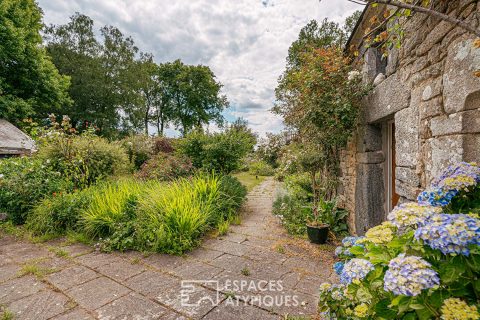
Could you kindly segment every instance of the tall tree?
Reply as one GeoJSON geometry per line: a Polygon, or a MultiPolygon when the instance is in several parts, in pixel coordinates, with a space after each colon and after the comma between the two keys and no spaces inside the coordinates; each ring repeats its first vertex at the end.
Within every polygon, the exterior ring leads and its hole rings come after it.
{"type": "Polygon", "coordinates": [[[229,106],[226,96],[221,95],[221,91],[222,85],[215,80],[215,76],[209,67],[200,65],[196,66],[191,66],[183,64],[179,59],[171,64],[171,77],[170,87],[172,95],[172,102],[171,119],[174,125],[185,135],[193,129],[198,128],[213,121],[218,124],[222,123],[224,119],[222,114],[223,110],[229,106]]]}
{"type": "Polygon", "coordinates": [[[302,54],[306,53],[313,48],[335,46],[340,47],[346,40],[346,36],[341,26],[337,23],[324,19],[320,24],[315,20],[310,21],[306,26],[301,29],[298,39],[292,43],[289,49],[287,59],[287,66],[290,68],[295,68],[299,66],[299,61],[302,54]]]}
{"type": "Polygon", "coordinates": [[[63,107],[70,105],[71,101],[68,95],[69,77],[61,76],[50,60],[42,46],[42,39],[40,33],[42,26],[42,14],[34,0],[1,0],[0,5],[0,117],[16,122],[27,116],[34,116],[40,118],[46,117],[48,113],[61,111],[63,107]]]}
{"type": "Polygon", "coordinates": [[[52,25],[46,28],[45,32],[47,43],[47,50],[60,73],[71,76],[71,84],[69,92],[74,101],[70,109],[63,110],[63,114],[68,114],[72,120],[73,125],[80,128],[84,122],[95,123],[98,121],[102,123],[106,119],[116,119],[116,112],[109,107],[109,102],[103,98],[104,94],[108,89],[104,80],[104,72],[100,58],[101,48],[100,43],[96,40],[93,29],[94,21],[88,17],[82,14],[76,13],[67,24],[58,26],[52,25]]]}
{"type": "Polygon", "coordinates": [[[138,78],[135,74],[137,67],[135,59],[138,51],[134,44],[133,39],[126,37],[116,27],[106,26],[101,29],[102,43],[97,40],[94,33],[94,23],[92,19],[82,14],[77,13],[71,17],[70,22],[64,25],[46,27],[47,43],[47,49],[55,64],[62,74],[70,75],[72,82],[70,94],[74,101],[72,108],[63,112],[72,118],[74,125],[79,127],[88,122],[98,127],[103,135],[111,136],[116,134],[119,129],[130,130],[137,128],[136,114],[140,101],[138,86],[138,78]]]}

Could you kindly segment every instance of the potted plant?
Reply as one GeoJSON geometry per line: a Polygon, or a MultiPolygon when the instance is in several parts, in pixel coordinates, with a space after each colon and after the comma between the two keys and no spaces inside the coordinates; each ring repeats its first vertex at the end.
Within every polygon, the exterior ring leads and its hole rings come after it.
{"type": "Polygon", "coordinates": [[[323,209],[319,211],[319,205],[315,202],[312,208],[312,213],[311,217],[307,221],[307,234],[309,239],[312,243],[319,244],[323,244],[327,241],[330,229],[330,225],[326,223],[327,220],[325,216],[327,210],[323,210],[326,202],[322,199],[318,201],[320,201],[320,207],[323,209]]]}

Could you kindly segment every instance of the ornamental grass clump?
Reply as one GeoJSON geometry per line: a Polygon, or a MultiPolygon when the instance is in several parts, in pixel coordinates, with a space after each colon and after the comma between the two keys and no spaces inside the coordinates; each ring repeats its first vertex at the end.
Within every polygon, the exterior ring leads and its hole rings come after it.
{"type": "Polygon", "coordinates": [[[220,179],[216,176],[198,175],[191,180],[183,179],[162,186],[154,184],[146,190],[146,194],[139,203],[138,241],[144,250],[178,254],[188,251],[197,245],[199,237],[210,227],[215,226],[219,213],[217,209],[219,198],[220,179]]]}
{"type": "Polygon", "coordinates": [[[480,220],[478,216],[480,209],[479,166],[474,163],[462,163],[449,167],[419,198],[419,203],[406,203],[398,205],[388,216],[388,221],[367,231],[364,238],[346,238],[336,250],[337,257],[341,259],[333,267],[344,285],[341,291],[330,286],[322,286],[319,305],[320,310],[327,319],[469,319],[480,319],[476,306],[480,301],[480,220]]]}

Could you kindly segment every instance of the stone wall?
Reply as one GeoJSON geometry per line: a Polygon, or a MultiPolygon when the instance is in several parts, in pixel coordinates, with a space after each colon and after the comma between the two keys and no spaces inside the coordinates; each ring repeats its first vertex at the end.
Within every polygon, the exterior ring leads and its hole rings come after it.
{"type": "MultiPolygon", "coordinates": [[[[386,217],[385,192],[386,186],[380,176],[384,177],[385,159],[385,146],[381,146],[382,137],[381,128],[388,120],[393,119],[395,123],[396,155],[396,191],[401,197],[401,201],[414,200],[419,192],[424,188],[447,166],[462,161],[480,161],[480,79],[473,75],[474,71],[480,70],[480,50],[473,47],[474,36],[446,22],[416,13],[405,25],[405,38],[400,49],[389,52],[386,77],[365,100],[362,121],[357,134],[345,153],[347,157],[342,163],[342,172],[346,173],[341,179],[340,197],[344,206],[355,214],[351,219],[355,233],[362,234],[365,229],[382,221],[386,217]],[[355,190],[355,196],[343,194],[355,190]]],[[[473,25],[479,26],[480,4],[475,1],[456,0],[441,2],[440,10],[448,14],[464,18],[473,25]]],[[[373,53],[366,50],[363,69],[368,81],[372,81],[375,74],[371,69],[379,67],[376,60],[367,56],[373,53]]]]}

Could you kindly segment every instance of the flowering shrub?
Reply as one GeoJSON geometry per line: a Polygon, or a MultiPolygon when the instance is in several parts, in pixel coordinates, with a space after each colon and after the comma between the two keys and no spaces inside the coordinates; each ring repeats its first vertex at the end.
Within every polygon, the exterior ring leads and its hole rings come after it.
{"type": "Polygon", "coordinates": [[[353,282],[357,282],[365,277],[368,273],[374,269],[374,265],[367,260],[363,259],[357,259],[355,258],[348,261],[344,266],[341,275],[341,282],[345,284],[349,284],[353,282]]]}
{"type": "Polygon", "coordinates": [[[479,206],[480,170],[476,163],[462,163],[456,166],[449,167],[428,189],[419,196],[419,203],[407,203],[397,206],[388,216],[388,221],[367,231],[364,238],[349,237],[344,239],[341,246],[336,249],[336,255],[342,260],[334,265],[335,272],[340,275],[341,285],[322,285],[319,306],[323,316],[328,319],[480,319],[480,315],[476,306],[480,300],[480,220],[477,214],[479,206]]]}
{"type": "Polygon", "coordinates": [[[457,166],[449,166],[446,170],[440,177],[433,182],[431,188],[430,188],[423,192],[418,197],[418,201],[421,203],[427,203],[433,206],[439,206],[443,207],[449,205],[453,198],[458,195],[471,192],[471,188],[477,186],[480,181],[480,169],[476,164],[462,163],[457,166]]]}
{"type": "Polygon", "coordinates": [[[445,300],[441,310],[442,315],[441,319],[446,320],[461,320],[459,319],[468,320],[476,320],[480,319],[480,317],[476,306],[468,306],[467,303],[457,298],[450,298],[445,300]]]}
{"type": "Polygon", "coordinates": [[[422,226],[415,231],[415,238],[421,240],[432,248],[440,251],[444,254],[459,254],[467,256],[470,254],[469,245],[480,245],[480,220],[475,218],[460,214],[451,215],[447,214],[440,214],[428,218],[422,226]]]}
{"type": "Polygon", "coordinates": [[[61,124],[57,123],[54,115],[50,115],[52,127],[46,130],[38,140],[41,146],[37,156],[45,161],[52,170],[60,172],[64,177],[72,182],[76,188],[84,188],[93,184],[98,181],[113,175],[120,175],[129,172],[130,168],[128,158],[126,151],[120,144],[111,142],[101,137],[95,135],[95,130],[90,128],[81,134],[76,134],[76,130],[71,127],[70,120],[67,116],[64,116],[61,124]]]}
{"type": "Polygon", "coordinates": [[[399,205],[391,211],[388,215],[388,220],[392,222],[397,228],[401,228],[414,227],[419,223],[433,214],[442,212],[442,209],[438,207],[434,207],[427,205],[423,205],[413,202],[409,203],[404,203],[399,205]]]}
{"type": "Polygon", "coordinates": [[[416,256],[410,256],[406,257],[405,254],[401,254],[396,258],[392,259],[389,264],[384,279],[384,290],[392,292],[396,295],[415,296],[420,294],[422,290],[432,288],[439,285],[439,281],[438,274],[432,269],[430,264],[421,258],[416,256]]]}
{"type": "Polygon", "coordinates": [[[0,160],[0,212],[5,212],[12,221],[17,224],[23,224],[27,216],[37,202],[46,197],[62,192],[71,188],[71,184],[65,180],[61,173],[50,169],[47,163],[41,160],[24,157],[25,158],[13,158],[0,160]]]}
{"type": "Polygon", "coordinates": [[[176,156],[173,154],[159,153],[143,164],[140,171],[135,175],[139,178],[144,179],[153,179],[166,181],[188,176],[193,173],[193,166],[191,160],[187,156],[181,155],[176,156]]]}

